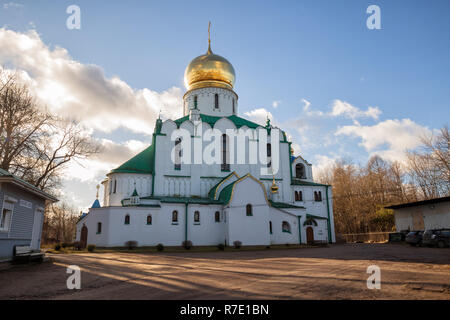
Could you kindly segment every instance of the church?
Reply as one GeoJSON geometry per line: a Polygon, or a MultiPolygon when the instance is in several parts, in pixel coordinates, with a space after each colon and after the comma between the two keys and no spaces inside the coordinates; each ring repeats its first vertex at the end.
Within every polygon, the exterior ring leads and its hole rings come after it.
{"type": "Polygon", "coordinates": [[[331,243],[335,241],[331,186],[314,182],[311,164],[299,155],[295,156],[284,131],[270,124],[269,118],[266,124],[255,123],[238,116],[238,95],[234,92],[235,72],[231,63],[223,57],[212,52],[210,40],[207,52],[193,59],[185,70],[185,83],[187,90],[183,98],[183,117],[178,119],[156,120],[151,143],[146,149],[118,167],[110,171],[102,182],[104,192],[102,206],[97,198],[87,214],[83,214],[77,223],[76,239],[84,246],[91,244],[102,247],[124,246],[129,241],[135,241],[140,246],[179,246],[188,241],[195,246],[214,246],[221,244],[232,246],[237,242],[245,245],[263,245],[315,243],[331,243]],[[241,154],[241,159],[234,160],[236,154],[241,154]],[[253,161],[260,156],[261,161],[253,161]]]}

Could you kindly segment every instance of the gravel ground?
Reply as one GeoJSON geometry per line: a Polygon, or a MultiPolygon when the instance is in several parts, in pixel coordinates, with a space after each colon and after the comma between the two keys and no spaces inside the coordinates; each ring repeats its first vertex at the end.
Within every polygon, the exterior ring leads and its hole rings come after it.
{"type": "Polygon", "coordinates": [[[40,264],[14,266],[0,271],[0,299],[227,299],[443,299],[450,300],[450,249],[419,248],[396,244],[341,244],[326,247],[274,250],[223,252],[143,253],[93,253],[48,255],[48,261],[40,264]],[[68,275],[65,270],[70,264],[81,267],[81,290],[70,290],[65,286],[68,275]],[[381,290],[368,290],[366,283],[369,276],[366,272],[369,265],[378,265],[381,270],[381,290]]]}

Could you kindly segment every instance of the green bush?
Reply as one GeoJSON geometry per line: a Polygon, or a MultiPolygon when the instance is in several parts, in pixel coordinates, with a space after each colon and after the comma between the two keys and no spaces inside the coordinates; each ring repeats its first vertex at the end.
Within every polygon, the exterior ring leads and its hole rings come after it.
{"type": "Polygon", "coordinates": [[[65,242],[64,241],[61,245],[62,248],[65,248],[69,246],[69,244],[65,242]]]}
{"type": "Polygon", "coordinates": [[[242,245],[242,242],[240,241],[234,241],[233,244],[235,249],[240,249],[242,245]]]}
{"type": "Polygon", "coordinates": [[[94,252],[94,251],[96,247],[95,245],[91,244],[87,246],[88,251],[90,252],[94,252]]]}
{"type": "Polygon", "coordinates": [[[127,241],[125,244],[126,248],[127,246],[129,250],[133,250],[134,249],[138,246],[138,242],[136,241],[127,241]]]}
{"type": "Polygon", "coordinates": [[[192,242],[192,241],[187,240],[189,241],[183,241],[182,246],[187,250],[191,249],[193,245],[192,242]]]}
{"type": "Polygon", "coordinates": [[[158,252],[159,251],[163,251],[164,249],[164,245],[160,243],[160,245],[159,243],[156,247],[158,252]]]}
{"type": "Polygon", "coordinates": [[[217,248],[222,251],[225,249],[225,245],[222,243],[221,243],[217,245],[217,248]]]}
{"type": "Polygon", "coordinates": [[[57,252],[58,251],[61,249],[61,245],[59,243],[55,245],[54,248],[57,252]]]}

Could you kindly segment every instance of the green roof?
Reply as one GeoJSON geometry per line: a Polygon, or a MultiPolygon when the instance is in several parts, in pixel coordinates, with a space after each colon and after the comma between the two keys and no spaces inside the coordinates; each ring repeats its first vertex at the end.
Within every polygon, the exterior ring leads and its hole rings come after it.
{"type": "Polygon", "coordinates": [[[214,200],[209,198],[191,197],[187,197],[167,196],[149,196],[145,197],[141,197],[140,199],[151,199],[158,200],[163,203],[181,203],[200,204],[222,204],[222,202],[218,200],[214,200]]]}
{"type": "Polygon", "coordinates": [[[328,220],[326,219],[328,218],[319,216],[308,214],[306,216],[307,219],[321,219],[328,220]]]}
{"type": "Polygon", "coordinates": [[[49,200],[54,201],[59,201],[55,197],[46,192],[43,191],[37,187],[30,183],[16,176],[5,170],[0,168],[0,177],[10,178],[23,186],[31,189],[36,193],[49,200]]]}
{"type": "Polygon", "coordinates": [[[306,208],[302,206],[298,206],[286,203],[280,202],[275,202],[271,200],[269,200],[272,206],[272,207],[279,208],[295,208],[306,209],[306,208]]]}
{"type": "Polygon", "coordinates": [[[219,197],[219,201],[223,202],[224,205],[228,204],[231,198],[232,193],[235,183],[239,181],[240,180],[236,180],[221,190],[219,197]]]}
{"type": "Polygon", "coordinates": [[[215,194],[217,189],[222,182],[227,179],[232,175],[236,175],[237,178],[239,178],[234,171],[233,172],[222,178],[216,185],[211,188],[208,194],[208,197],[212,199],[214,199],[215,194]]]}
{"type": "MultiPolygon", "coordinates": [[[[239,128],[243,126],[247,126],[250,128],[254,129],[258,127],[263,127],[263,126],[245,119],[237,116],[233,115],[227,117],[209,116],[211,115],[200,114],[201,121],[209,124],[212,126],[219,120],[223,118],[226,118],[230,120],[234,123],[237,128],[239,128]]],[[[181,118],[174,121],[177,125],[178,126],[179,126],[185,121],[189,120],[189,115],[186,116],[181,118]]]]}
{"type": "Polygon", "coordinates": [[[150,146],[117,168],[112,170],[111,173],[134,173],[151,174],[153,170],[154,154],[154,148],[152,144],[150,146]]]}
{"type": "Polygon", "coordinates": [[[301,180],[293,178],[291,184],[292,185],[297,185],[314,186],[328,186],[330,185],[323,184],[312,182],[301,180]]]}

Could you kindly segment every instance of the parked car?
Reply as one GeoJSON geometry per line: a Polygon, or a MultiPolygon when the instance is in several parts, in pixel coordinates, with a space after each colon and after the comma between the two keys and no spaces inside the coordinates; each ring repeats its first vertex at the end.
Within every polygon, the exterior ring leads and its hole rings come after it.
{"type": "Polygon", "coordinates": [[[405,239],[407,243],[408,243],[413,246],[421,246],[422,244],[422,237],[424,232],[421,230],[417,230],[419,231],[412,231],[407,234],[405,239]]]}
{"type": "Polygon", "coordinates": [[[411,233],[410,232],[410,230],[408,229],[406,230],[402,230],[398,233],[401,235],[401,241],[405,241],[406,239],[407,234],[411,233]]]}
{"type": "Polygon", "coordinates": [[[450,246],[450,229],[429,229],[431,230],[427,230],[423,233],[422,242],[423,244],[429,246],[438,246],[439,248],[443,248],[446,246],[450,246]]]}

